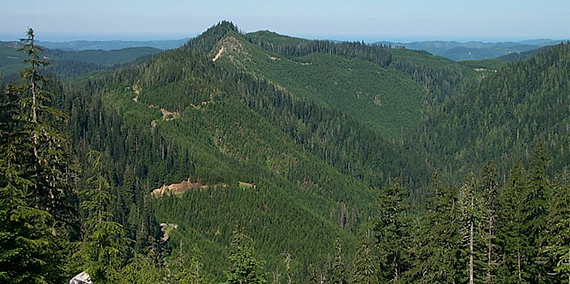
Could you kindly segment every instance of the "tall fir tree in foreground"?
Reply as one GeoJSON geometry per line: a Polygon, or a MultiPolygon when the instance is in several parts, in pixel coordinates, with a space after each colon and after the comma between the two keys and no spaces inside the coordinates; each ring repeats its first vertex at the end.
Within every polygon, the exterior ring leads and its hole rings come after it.
{"type": "Polygon", "coordinates": [[[549,245],[547,248],[547,252],[556,264],[555,271],[552,275],[553,279],[557,279],[561,283],[570,281],[570,207],[567,205],[570,204],[570,175],[567,168],[557,174],[552,186],[553,187],[552,202],[550,202],[550,210],[548,219],[549,241],[549,245]]]}
{"type": "Polygon", "coordinates": [[[496,235],[499,228],[497,223],[499,211],[498,192],[497,171],[493,163],[489,162],[484,167],[481,174],[482,200],[481,204],[483,208],[481,211],[483,219],[482,226],[483,232],[483,241],[485,245],[484,253],[486,262],[484,266],[485,276],[485,283],[489,284],[494,283],[495,277],[495,269],[498,263],[496,252],[496,235]]]}
{"type": "Polygon", "coordinates": [[[376,263],[377,259],[373,253],[373,245],[374,243],[370,236],[368,236],[368,232],[361,234],[359,242],[356,249],[356,254],[352,271],[351,282],[354,283],[368,284],[377,283],[376,268],[376,263]]]}
{"type": "Polygon", "coordinates": [[[236,233],[231,244],[231,250],[229,258],[232,264],[229,270],[225,271],[227,279],[226,284],[262,284],[267,283],[267,274],[264,270],[264,262],[257,259],[254,255],[253,244],[253,240],[244,234],[236,233]]]}
{"type": "Polygon", "coordinates": [[[457,189],[443,184],[441,180],[440,174],[436,172],[431,180],[430,191],[431,196],[426,203],[425,210],[423,214],[419,234],[420,246],[415,261],[415,266],[410,271],[417,283],[458,283],[462,277],[461,270],[464,266],[460,258],[462,243],[460,215],[459,205],[457,201],[457,189]]]}
{"type": "Polygon", "coordinates": [[[95,151],[91,151],[88,156],[91,171],[89,177],[86,181],[86,187],[83,191],[84,199],[81,203],[81,208],[87,212],[88,216],[84,224],[83,233],[83,239],[76,254],[82,265],[83,270],[88,273],[94,284],[105,283],[114,283],[118,281],[119,273],[128,247],[129,241],[124,235],[123,226],[114,221],[112,214],[108,211],[108,207],[111,197],[110,192],[110,186],[104,174],[104,165],[105,157],[99,152],[95,151]]]}
{"type": "Polygon", "coordinates": [[[476,178],[474,172],[470,172],[465,179],[463,186],[459,190],[459,194],[458,198],[460,210],[460,223],[461,225],[460,230],[462,238],[462,244],[463,252],[462,256],[466,257],[467,261],[466,269],[468,277],[465,282],[472,284],[476,282],[480,283],[481,274],[480,263],[481,256],[480,249],[480,225],[482,217],[481,215],[480,195],[477,189],[478,187],[476,178]]]}
{"type": "Polygon", "coordinates": [[[499,226],[501,229],[498,233],[498,253],[501,259],[500,265],[497,269],[496,283],[523,283],[526,276],[524,269],[527,262],[528,264],[528,255],[524,248],[528,246],[528,238],[524,233],[523,228],[525,220],[523,209],[525,200],[527,179],[526,172],[523,164],[519,162],[511,170],[507,182],[503,187],[499,194],[499,199],[501,206],[501,213],[498,220],[499,226]]]}
{"type": "Polygon", "coordinates": [[[71,202],[72,194],[69,145],[59,128],[64,116],[49,105],[51,94],[48,89],[48,79],[40,74],[40,67],[50,64],[40,59],[41,48],[36,45],[34,31],[29,28],[26,38],[22,39],[23,46],[20,50],[29,56],[24,62],[29,65],[21,73],[21,79],[10,84],[2,91],[0,131],[0,145],[2,154],[0,158],[0,248],[0,283],[49,283],[64,282],[68,275],[65,269],[69,250],[68,233],[69,224],[73,222],[71,202]]]}
{"type": "Polygon", "coordinates": [[[341,243],[338,237],[335,241],[335,255],[333,264],[332,269],[332,273],[330,283],[335,284],[347,284],[347,275],[348,275],[345,262],[345,256],[343,252],[341,243]]]}
{"type": "Polygon", "coordinates": [[[377,253],[379,262],[380,280],[392,283],[405,283],[406,281],[402,279],[404,274],[410,267],[410,256],[409,252],[411,246],[410,225],[408,214],[410,208],[407,191],[405,187],[401,185],[400,181],[395,179],[391,181],[389,186],[382,191],[378,199],[379,215],[375,223],[375,229],[377,253]]]}
{"type": "Polygon", "coordinates": [[[529,257],[529,262],[526,268],[527,274],[527,278],[530,283],[549,283],[548,274],[554,271],[545,251],[547,246],[547,224],[549,196],[549,182],[546,171],[548,164],[548,159],[544,147],[543,142],[539,141],[536,146],[531,161],[530,170],[528,174],[528,188],[523,209],[525,220],[524,233],[529,239],[528,245],[525,249],[529,257]]]}

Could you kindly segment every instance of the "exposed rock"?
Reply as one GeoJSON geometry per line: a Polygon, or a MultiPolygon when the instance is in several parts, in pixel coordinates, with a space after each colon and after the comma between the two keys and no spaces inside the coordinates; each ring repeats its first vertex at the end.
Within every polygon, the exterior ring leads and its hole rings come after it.
{"type": "Polygon", "coordinates": [[[92,283],[89,276],[86,272],[81,272],[81,273],[77,275],[69,281],[69,284],[92,284],[92,283]]]}

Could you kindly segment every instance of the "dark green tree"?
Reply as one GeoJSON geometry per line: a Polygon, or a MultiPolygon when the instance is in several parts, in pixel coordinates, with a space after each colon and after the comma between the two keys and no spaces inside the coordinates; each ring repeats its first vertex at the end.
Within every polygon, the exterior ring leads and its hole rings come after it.
{"type": "Polygon", "coordinates": [[[525,216],[524,212],[525,200],[527,193],[527,175],[523,163],[517,163],[510,172],[509,178],[498,196],[501,206],[501,210],[498,221],[500,229],[497,234],[497,252],[500,256],[501,260],[496,271],[496,283],[528,283],[526,279],[528,276],[526,272],[526,266],[529,261],[528,255],[525,249],[528,245],[528,238],[524,232],[525,216]]]}
{"type": "Polygon", "coordinates": [[[376,249],[379,263],[378,267],[380,274],[380,280],[393,283],[401,283],[403,274],[410,268],[409,249],[411,245],[410,226],[408,211],[410,207],[408,200],[408,194],[406,188],[402,186],[399,180],[395,179],[391,181],[390,185],[381,192],[378,200],[379,216],[375,223],[376,249]]]}
{"type": "MultiPolygon", "coordinates": [[[[121,276],[117,279],[117,283],[132,284],[148,284],[165,283],[166,276],[166,272],[157,261],[155,251],[150,251],[146,255],[135,253],[134,257],[130,259],[128,264],[119,271],[121,276]]],[[[178,282],[181,283],[193,283],[191,282],[178,282]]]]}
{"type": "Polygon", "coordinates": [[[59,128],[65,117],[62,112],[50,105],[53,95],[47,88],[49,82],[48,78],[40,74],[40,68],[49,65],[49,62],[40,59],[40,54],[44,50],[36,45],[34,31],[30,28],[27,33],[27,38],[20,40],[24,44],[20,50],[26,53],[30,57],[24,61],[30,66],[23,70],[20,81],[15,87],[20,93],[23,110],[22,119],[26,121],[25,127],[29,136],[29,140],[32,150],[27,171],[33,183],[35,202],[39,208],[46,210],[61,222],[67,222],[71,217],[70,199],[73,193],[70,183],[69,167],[70,154],[69,145],[59,128]]]}
{"type": "Polygon", "coordinates": [[[199,261],[200,251],[196,248],[190,250],[190,253],[184,252],[182,249],[182,242],[175,260],[169,266],[171,274],[173,274],[174,282],[181,284],[198,284],[207,283],[207,282],[204,276],[203,268],[203,264],[199,261]]]}
{"type": "Polygon", "coordinates": [[[557,280],[561,283],[570,281],[570,209],[568,205],[570,202],[570,179],[566,168],[564,171],[558,174],[552,185],[553,189],[547,226],[549,233],[547,252],[556,263],[555,274],[551,276],[552,280],[557,280]]]}
{"type": "Polygon", "coordinates": [[[535,151],[531,159],[531,163],[528,182],[528,188],[523,208],[525,216],[524,234],[529,238],[529,242],[525,250],[529,257],[529,262],[526,268],[529,283],[548,283],[548,273],[553,272],[553,265],[545,252],[547,244],[547,233],[548,201],[548,196],[550,188],[549,181],[546,171],[548,164],[548,160],[543,142],[539,141],[535,147],[535,151]]]}
{"type": "Polygon", "coordinates": [[[440,175],[437,171],[431,179],[430,192],[431,196],[426,203],[422,218],[419,234],[420,244],[414,263],[414,267],[409,271],[416,283],[458,283],[462,277],[461,273],[463,266],[461,259],[462,243],[460,210],[457,200],[457,189],[443,184],[440,175]]]}
{"type": "Polygon", "coordinates": [[[484,229],[483,237],[486,249],[484,254],[486,259],[485,272],[485,283],[494,283],[494,270],[497,264],[497,258],[495,249],[496,245],[496,234],[498,230],[498,226],[497,221],[499,212],[498,191],[497,171],[492,162],[488,162],[484,167],[481,174],[482,200],[483,211],[482,213],[483,223],[481,227],[484,229]]]}
{"type": "Polygon", "coordinates": [[[29,58],[24,61],[29,65],[21,74],[20,80],[10,84],[3,90],[0,105],[0,145],[2,154],[0,158],[0,216],[2,225],[0,225],[0,279],[5,283],[40,283],[63,282],[66,277],[66,259],[69,249],[67,237],[68,225],[71,221],[70,199],[72,192],[70,183],[69,154],[66,141],[58,128],[61,115],[47,104],[50,93],[46,88],[47,78],[39,74],[39,67],[48,63],[38,59],[41,49],[36,46],[33,30],[29,29],[26,38],[21,40],[24,45],[20,51],[25,51],[29,58]]]}

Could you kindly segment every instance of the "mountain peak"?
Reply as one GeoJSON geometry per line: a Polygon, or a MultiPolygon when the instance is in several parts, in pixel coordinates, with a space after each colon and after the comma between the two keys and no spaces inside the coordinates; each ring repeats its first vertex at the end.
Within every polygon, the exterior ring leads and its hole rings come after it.
{"type": "Polygon", "coordinates": [[[187,46],[201,53],[206,53],[212,50],[215,46],[224,36],[230,32],[240,33],[238,27],[229,21],[224,20],[211,27],[207,30],[193,39],[188,42],[187,46]]]}

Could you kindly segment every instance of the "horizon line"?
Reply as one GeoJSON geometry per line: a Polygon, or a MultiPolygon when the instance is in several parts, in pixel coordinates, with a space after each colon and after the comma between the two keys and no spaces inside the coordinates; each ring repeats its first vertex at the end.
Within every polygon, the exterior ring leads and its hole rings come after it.
{"type": "MultiPolygon", "coordinates": [[[[295,35],[275,32],[282,35],[311,40],[349,41],[352,42],[364,42],[368,44],[381,43],[379,42],[394,43],[435,42],[454,42],[465,43],[472,42],[495,43],[518,42],[542,40],[549,41],[568,41],[570,38],[560,38],[547,36],[527,37],[514,36],[512,37],[474,37],[470,38],[466,36],[412,36],[404,35],[400,36],[392,35],[360,35],[356,34],[352,35],[348,34],[339,35],[325,34],[315,34],[295,35]]],[[[135,42],[164,41],[175,41],[191,39],[201,34],[200,32],[195,34],[189,33],[185,35],[180,34],[140,33],[126,33],[88,34],[62,33],[45,33],[44,35],[36,36],[38,42],[60,43],[84,41],[89,42],[110,42],[114,41],[135,42]]],[[[7,42],[19,41],[24,35],[12,33],[0,33],[0,41],[7,42]]],[[[251,33],[257,31],[247,31],[246,33],[251,33]]]]}

